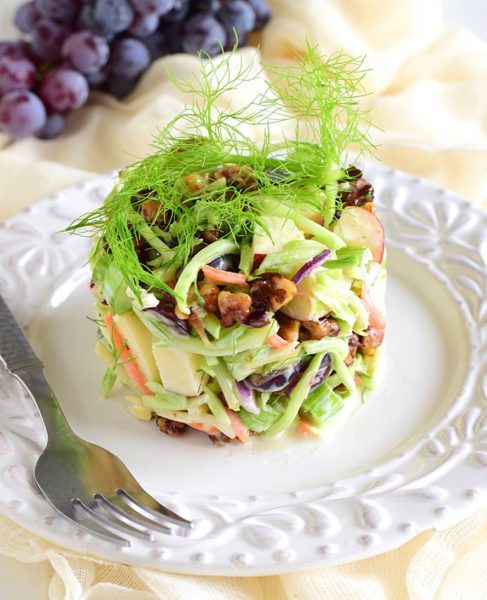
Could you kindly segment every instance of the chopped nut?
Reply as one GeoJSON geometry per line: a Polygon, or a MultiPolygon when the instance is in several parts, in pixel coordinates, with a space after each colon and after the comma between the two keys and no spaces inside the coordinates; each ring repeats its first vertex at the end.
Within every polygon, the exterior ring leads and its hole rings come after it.
{"type": "Polygon", "coordinates": [[[162,206],[160,202],[155,200],[149,199],[143,202],[140,206],[140,213],[144,220],[149,223],[154,223],[159,226],[164,226],[168,224],[170,220],[170,215],[168,211],[162,210],[162,206]]]}
{"type": "Polygon", "coordinates": [[[211,282],[205,280],[198,284],[198,289],[201,296],[204,302],[204,306],[205,310],[209,313],[213,313],[217,312],[218,308],[218,296],[220,291],[217,285],[211,282]]]}
{"type": "Polygon", "coordinates": [[[199,172],[195,173],[192,173],[185,176],[185,181],[187,189],[190,193],[196,193],[205,189],[209,185],[210,181],[210,176],[208,172],[199,172]]]}
{"type": "Polygon", "coordinates": [[[384,329],[379,329],[371,327],[367,327],[367,336],[362,336],[360,342],[362,354],[370,356],[374,354],[376,349],[382,344],[384,337],[384,329]]]}
{"type": "Polygon", "coordinates": [[[218,297],[218,306],[221,316],[221,322],[224,327],[231,327],[236,322],[242,322],[249,314],[251,303],[251,299],[249,295],[241,292],[234,293],[226,291],[221,291],[218,297]]]}
{"type": "Polygon", "coordinates": [[[279,326],[278,335],[288,342],[294,342],[298,340],[300,328],[300,322],[284,314],[279,312],[276,316],[279,326]]]}
{"type": "Polygon", "coordinates": [[[326,318],[315,321],[305,321],[301,324],[309,333],[309,339],[318,340],[328,336],[337,336],[339,333],[339,325],[334,319],[330,318],[326,318]]]}
{"type": "Polygon", "coordinates": [[[227,186],[231,186],[243,192],[252,191],[256,190],[259,187],[257,182],[252,175],[250,166],[245,166],[231,165],[217,170],[212,174],[215,180],[222,178],[224,178],[227,186]]]}
{"type": "Polygon", "coordinates": [[[344,361],[346,366],[350,366],[354,362],[357,351],[360,344],[360,340],[357,334],[353,334],[348,338],[349,353],[344,361]]]}
{"type": "Polygon", "coordinates": [[[275,312],[291,301],[297,291],[296,284],[279,273],[264,273],[250,283],[250,295],[252,299],[252,305],[256,310],[260,309],[269,310],[275,312]]]}
{"type": "Polygon", "coordinates": [[[160,430],[162,432],[172,436],[179,436],[183,434],[188,427],[186,424],[161,417],[156,417],[156,424],[160,430]]]}
{"type": "Polygon", "coordinates": [[[205,230],[201,232],[201,236],[204,242],[208,244],[212,243],[218,240],[219,239],[221,234],[216,230],[205,230]]]}
{"type": "Polygon", "coordinates": [[[216,435],[211,435],[207,434],[213,445],[221,447],[227,445],[225,444],[234,443],[238,443],[239,441],[238,437],[232,438],[231,438],[227,436],[223,433],[219,431],[216,435]]]}

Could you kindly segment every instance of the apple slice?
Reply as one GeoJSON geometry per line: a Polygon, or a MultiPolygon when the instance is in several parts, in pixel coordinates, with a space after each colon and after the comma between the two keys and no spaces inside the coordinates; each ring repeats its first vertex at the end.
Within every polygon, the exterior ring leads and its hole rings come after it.
{"type": "Polygon", "coordinates": [[[333,230],[350,248],[368,248],[372,254],[373,260],[379,263],[381,262],[384,254],[384,230],[381,221],[373,213],[366,209],[361,207],[349,207],[344,209],[340,218],[336,224],[333,230]]]}
{"type": "Polygon", "coordinates": [[[288,304],[282,307],[281,311],[294,319],[301,321],[316,320],[322,317],[328,312],[328,308],[314,296],[313,291],[316,281],[316,277],[312,274],[303,280],[297,287],[297,293],[288,304]]]}

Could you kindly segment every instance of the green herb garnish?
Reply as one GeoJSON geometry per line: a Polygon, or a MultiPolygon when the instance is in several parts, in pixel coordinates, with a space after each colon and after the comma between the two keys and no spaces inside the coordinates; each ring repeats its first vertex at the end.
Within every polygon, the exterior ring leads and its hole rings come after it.
{"type": "Polygon", "coordinates": [[[237,110],[228,105],[225,94],[259,78],[260,72],[252,61],[246,65],[236,50],[220,59],[208,60],[201,56],[200,76],[182,81],[172,78],[175,87],[192,97],[191,104],[164,127],[155,140],[153,154],[124,169],[116,186],[101,208],[79,218],[66,230],[100,237],[92,257],[106,252],[133,293],[138,297],[140,284],[154,291],[163,290],[177,296],[173,289],[158,276],[154,265],[140,261],[136,249],[138,242],[147,238],[147,223],[140,217],[143,202],[154,201],[159,204],[151,227],[163,220],[164,236],[159,236],[162,250],[156,260],[159,273],[175,265],[184,267],[196,250],[201,230],[216,230],[240,247],[251,240],[256,223],[266,230],[259,207],[264,197],[271,198],[289,210],[302,214],[313,211],[330,217],[330,207],[337,206],[337,180],[344,176],[343,168],[347,163],[346,150],[351,143],[359,154],[369,153],[374,148],[368,137],[370,126],[367,114],[358,103],[364,94],[362,61],[339,52],[327,57],[320,55],[317,49],[307,44],[304,54],[295,66],[269,68],[272,80],[249,104],[237,110]],[[270,140],[273,125],[296,120],[295,135],[276,144],[270,140]],[[240,175],[249,184],[244,186],[213,174],[227,165],[240,166],[240,175]],[[246,134],[249,127],[260,127],[262,141],[257,143],[246,134]],[[321,196],[312,190],[326,192],[326,207],[321,196]],[[173,239],[172,248],[165,249],[167,239],[173,239]]]}

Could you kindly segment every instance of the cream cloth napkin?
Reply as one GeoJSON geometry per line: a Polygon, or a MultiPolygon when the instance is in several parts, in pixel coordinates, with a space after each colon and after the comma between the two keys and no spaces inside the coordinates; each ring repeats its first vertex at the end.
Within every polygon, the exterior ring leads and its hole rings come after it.
{"type": "MultiPolygon", "coordinates": [[[[384,131],[378,135],[380,159],[386,164],[429,179],[458,192],[477,204],[487,206],[487,45],[464,30],[443,27],[439,0],[271,0],[275,16],[261,36],[262,55],[266,62],[286,62],[306,35],[326,52],[342,48],[353,54],[367,54],[367,66],[373,69],[365,82],[375,94],[372,99],[374,122],[384,131]]],[[[442,532],[424,532],[397,550],[359,562],[278,577],[226,578],[184,576],[108,563],[69,552],[31,534],[0,516],[0,553],[28,562],[49,561],[53,572],[49,593],[50,600],[137,600],[170,599],[225,600],[406,599],[480,600],[487,597],[487,509],[442,532]]],[[[66,135],[54,141],[24,140],[12,143],[0,133],[0,221],[39,198],[95,173],[111,170],[146,154],[153,134],[160,125],[180,111],[185,99],[171,87],[162,67],[164,63],[180,75],[195,69],[195,59],[178,55],[154,63],[133,95],[121,102],[97,93],[87,106],[71,118],[66,135]]],[[[19,0],[0,0],[0,38],[16,34],[9,24],[11,12],[19,0]]],[[[228,99],[238,104],[241,95],[228,99]]],[[[251,51],[243,52],[246,61],[251,51]]]]}

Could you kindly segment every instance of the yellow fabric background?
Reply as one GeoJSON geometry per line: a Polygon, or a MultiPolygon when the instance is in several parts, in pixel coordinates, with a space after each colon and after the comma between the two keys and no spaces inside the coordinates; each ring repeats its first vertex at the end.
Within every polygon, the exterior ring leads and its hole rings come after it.
{"type": "MultiPolygon", "coordinates": [[[[487,206],[487,45],[465,30],[443,27],[439,0],[271,0],[275,16],[261,37],[263,60],[274,63],[289,60],[291,48],[306,36],[327,52],[341,47],[353,54],[367,54],[367,66],[372,69],[367,79],[367,87],[376,93],[371,98],[374,122],[384,131],[377,135],[380,159],[386,164],[427,178],[458,192],[477,204],[487,206]]],[[[50,600],[152,600],[157,598],[174,600],[295,600],[342,599],[359,600],[406,599],[479,600],[487,598],[487,509],[442,532],[424,532],[397,550],[358,562],[278,577],[245,578],[207,578],[184,576],[102,562],[68,552],[34,536],[0,516],[0,553],[28,563],[48,560],[54,572],[49,591],[50,600]]],[[[151,137],[159,125],[179,111],[185,98],[173,90],[159,62],[153,65],[133,95],[122,102],[98,94],[72,118],[66,135],[54,141],[24,140],[12,143],[0,132],[0,221],[43,196],[96,173],[113,169],[147,153],[151,137]]],[[[15,35],[9,19],[18,0],[0,0],[0,39],[15,35]]],[[[165,61],[175,73],[186,73],[196,66],[192,57],[175,56],[165,61]]]]}

